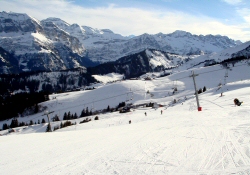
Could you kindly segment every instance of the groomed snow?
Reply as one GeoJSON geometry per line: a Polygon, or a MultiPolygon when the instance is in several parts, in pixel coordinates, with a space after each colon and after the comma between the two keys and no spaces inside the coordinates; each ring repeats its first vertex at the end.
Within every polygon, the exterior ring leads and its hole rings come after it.
{"type": "Polygon", "coordinates": [[[98,81],[103,83],[114,82],[112,81],[122,80],[124,76],[125,75],[123,75],[116,73],[109,73],[111,74],[101,75],[93,75],[94,78],[98,81]]]}
{"type": "MultiPolygon", "coordinates": [[[[56,113],[60,110],[61,118],[64,111],[79,112],[87,105],[90,109],[95,99],[94,108],[99,109],[117,105],[119,102],[127,100],[135,104],[139,104],[147,102],[157,102],[165,106],[156,109],[143,107],[137,108],[128,113],[121,114],[117,112],[98,115],[99,120],[94,120],[95,116],[89,117],[93,120],[87,123],[79,124],[84,118],[72,120],[78,124],[49,133],[44,133],[48,124],[16,128],[16,132],[5,135],[8,131],[0,131],[0,153],[1,157],[0,166],[0,174],[61,174],[84,174],[88,175],[105,174],[122,174],[126,175],[143,174],[184,174],[210,174],[221,174],[225,175],[232,174],[250,174],[250,81],[249,66],[242,62],[237,64],[229,70],[225,86],[218,86],[219,82],[224,82],[225,69],[219,70],[221,66],[215,66],[198,69],[194,69],[195,73],[200,73],[196,78],[197,88],[207,87],[207,91],[199,95],[202,111],[198,113],[194,96],[193,81],[189,76],[191,72],[190,70],[172,74],[167,77],[157,78],[151,81],[131,80],[100,86],[94,90],[52,95],[50,101],[40,104],[48,107],[48,110],[56,113]],[[233,101],[234,97],[243,102],[242,106],[234,106],[233,101]],[[172,95],[173,87],[178,87],[178,92],[172,95]],[[178,102],[173,104],[174,98],[178,102]],[[145,94],[146,90],[150,92],[145,94]],[[53,96],[57,98],[52,100],[53,96]]],[[[42,113],[17,119],[20,121],[43,119],[42,113]]],[[[60,122],[52,122],[52,128],[60,124],[60,122]]]]}

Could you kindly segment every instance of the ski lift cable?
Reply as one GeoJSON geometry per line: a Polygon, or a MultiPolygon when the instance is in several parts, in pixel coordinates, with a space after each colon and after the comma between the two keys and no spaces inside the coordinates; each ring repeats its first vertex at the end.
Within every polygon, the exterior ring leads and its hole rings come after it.
{"type": "MultiPolygon", "coordinates": [[[[218,69],[216,70],[210,71],[199,73],[200,75],[203,74],[214,72],[222,70],[224,70],[224,68],[220,69],[218,69]]],[[[242,65],[237,65],[233,67],[238,67],[246,65],[247,64],[240,64],[242,65]]]]}

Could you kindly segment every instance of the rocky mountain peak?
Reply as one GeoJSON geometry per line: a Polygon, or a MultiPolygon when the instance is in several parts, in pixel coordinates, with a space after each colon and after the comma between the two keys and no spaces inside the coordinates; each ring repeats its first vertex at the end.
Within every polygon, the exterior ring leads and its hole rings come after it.
{"type": "Polygon", "coordinates": [[[70,24],[69,24],[63,20],[59,18],[50,17],[44,20],[41,21],[51,22],[55,23],[56,25],[65,26],[63,25],[67,26],[70,26],[70,24]]]}
{"type": "Polygon", "coordinates": [[[2,11],[4,12],[0,12],[0,18],[7,19],[11,19],[15,21],[24,21],[31,18],[25,13],[20,13],[8,12],[2,11]]]}
{"type": "Polygon", "coordinates": [[[40,25],[39,21],[34,18],[27,15],[27,14],[8,12],[10,13],[4,12],[0,12],[0,32],[10,33],[13,32],[36,32],[36,31],[40,32],[42,29],[40,25]]]}
{"type": "Polygon", "coordinates": [[[175,37],[179,37],[192,36],[192,34],[188,32],[180,30],[178,30],[174,31],[174,32],[169,34],[169,36],[175,37]]]}
{"type": "Polygon", "coordinates": [[[104,33],[109,33],[113,34],[114,32],[109,29],[102,29],[100,30],[104,33]]]}

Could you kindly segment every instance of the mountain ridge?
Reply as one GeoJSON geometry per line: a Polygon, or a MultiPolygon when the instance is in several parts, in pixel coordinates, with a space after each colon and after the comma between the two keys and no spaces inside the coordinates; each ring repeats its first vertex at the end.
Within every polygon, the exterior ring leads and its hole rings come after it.
{"type": "Polygon", "coordinates": [[[178,30],[169,34],[160,33],[153,35],[146,33],[138,36],[130,37],[126,37],[115,33],[109,29],[96,29],[86,26],[81,26],[78,24],[70,24],[59,18],[51,17],[40,21],[26,14],[14,13],[0,12],[0,43],[3,48],[10,53],[14,53],[20,67],[21,71],[29,71],[38,70],[53,71],[70,69],[80,67],[87,67],[98,64],[117,60],[122,57],[138,53],[146,49],[154,49],[181,55],[196,56],[218,52],[224,49],[234,47],[241,43],[225,36],[217,35],[194,35],[188,32],[178,30]]]}

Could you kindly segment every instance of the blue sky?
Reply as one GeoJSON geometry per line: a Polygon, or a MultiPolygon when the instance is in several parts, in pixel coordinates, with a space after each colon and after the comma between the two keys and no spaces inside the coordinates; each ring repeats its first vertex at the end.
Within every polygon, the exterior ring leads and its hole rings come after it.
{"type": "Polygon", "coordinates": [[[48,17],[57,17],[62,19],[71,24],[75,23],[100,29],[106,28],[125,36],[132,35],[139,35],[144,33],[155,34],[160,32],[165,33],[170,33],[176,30],[182,30],[187,31],[193,34],[215,34],[225,35],[237,40],[246,41],[250,40],[250,0],[0,0],[0,11],[10,11],[20,13],[25,13],[40,20],[45,19],[48,17]]]}

